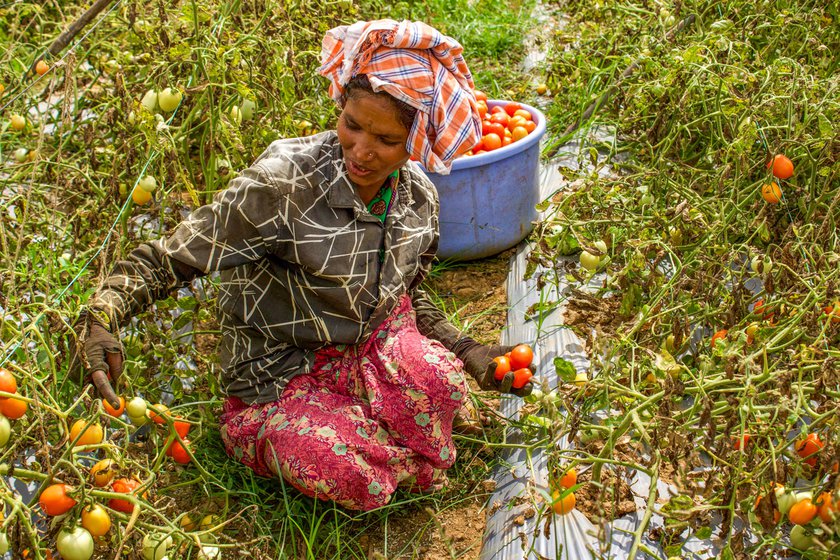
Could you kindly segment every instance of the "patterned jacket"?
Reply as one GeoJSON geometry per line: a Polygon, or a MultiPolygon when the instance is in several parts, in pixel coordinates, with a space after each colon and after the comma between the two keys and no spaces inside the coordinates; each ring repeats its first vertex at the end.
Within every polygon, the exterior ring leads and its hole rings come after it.
{"type": "MultiPolygon", "coordinates": [[[[438,243],[438,203],[436,189],[411,160],[400,171],[396,197],[384,223],[369,213],[346,176],[340,144],[334,131],[313,136],[276,141],[211,203],[192,212],[168,238],[142,244],[116,266],[88,303],[91,309],[107,313],[113,325],[122,324],[168,293],[211,271],[221,271],[221,286],[218,300],[219,318],[222,332],[221,359],[227,393],[250,403],[276,401],[289,378],[311,368],[315,350],[329,344],[355,344],[364,340],[390,313],[403,293],[411,294],[422,334],[436,338],[446,320],[418,287],[430,268],[438,243]]],[[[445,330],[458,332],[446,323],[445,330]]]]}

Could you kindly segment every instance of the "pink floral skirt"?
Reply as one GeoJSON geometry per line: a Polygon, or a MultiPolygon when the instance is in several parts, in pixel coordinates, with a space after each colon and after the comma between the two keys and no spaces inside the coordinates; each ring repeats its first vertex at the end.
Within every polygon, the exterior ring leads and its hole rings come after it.
{"type": "Polygon", "coordinates": [[[454,464],[456,453],[451,435],[453,419],[466,398],[467,390],[462,363],[439,343],[419,334],[410,299],[405,295],[391,316],[363,343],[353,346],[331,346],[317,352],[312,372],[291,378],[279,401],[249,406],[236,397],[227,399],[220,421],[222,439],[228,454],[263,476],[280,476],[306,495],[336,502],[349,509],[370,510],[387,504],[398,485],[414,491],[429,492],[438,489],[446,480],[443,471],[454,464]]]}

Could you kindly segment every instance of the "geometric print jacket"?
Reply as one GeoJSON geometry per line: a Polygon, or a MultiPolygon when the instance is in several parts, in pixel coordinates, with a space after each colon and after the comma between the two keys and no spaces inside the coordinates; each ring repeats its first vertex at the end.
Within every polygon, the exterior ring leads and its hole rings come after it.
{"type": "Polygon", "coordinates": [[[396,194],[384,223],[369,212],[348,179],[336,133],[331,131],[308,137],[276,140],[210,204],[197,208],[166,238],[143,243],[115,266],[88,303],[90,309],[107,313],[113,325],[123,325],[154,302],[203,275],[220,270],[221,285],[217,299],[222,336],[220,354],[225,392],[248,403],[277,401],[290,377],[311,370],[315,350],[327,345],[353,345],[365,340],[389,315],[403,294],[411,295],[421,333],[450,344],[458,333],[418,287],[429,270],[438,245],[438,202],[436,189],[415,163],[409,160],[400,171],[396,194]],[[449,333],[449,339],[434,334],[449,333]]]}

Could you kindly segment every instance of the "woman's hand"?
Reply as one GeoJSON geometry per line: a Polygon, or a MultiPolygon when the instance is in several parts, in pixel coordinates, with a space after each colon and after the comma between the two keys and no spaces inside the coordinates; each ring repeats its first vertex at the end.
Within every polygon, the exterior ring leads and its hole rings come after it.
{"type": "Polygon", "coordinates": [[[123,369],[124,354],[122,345],[119,340],[110,330],[107,326],[109,318],[90,312],[83,312],[73,327],[76,334],[75,346],[76,350],[71,360],[69,371],[71,376],[75,377],[81,384],[87,381],[85,373],[90,371],[90,380],[94,385],[101,396],[115,408],[119,408],[119,401],[114,388],[118,381],[123,369]]]}
{"type": "MultiPolygon", "coordinates": [[[[471,339],[461,339],[456,345],[455,353],[464,363],[465,369],[478,383],[483,390],[498,391],[504,393],[510,393],[522,397],[529,395],[532,391],[533,385],[530,381],[521,388],[517,389],[512,388],[514,373],[509,371],[500,382],[495,379],[496,363],[492,360],[496,357],[502,356],[511,350],[514,346],[488,345],[483,345],[471,339]]],[[[529,368],[535,373],[533,363],[529,368]]]]}

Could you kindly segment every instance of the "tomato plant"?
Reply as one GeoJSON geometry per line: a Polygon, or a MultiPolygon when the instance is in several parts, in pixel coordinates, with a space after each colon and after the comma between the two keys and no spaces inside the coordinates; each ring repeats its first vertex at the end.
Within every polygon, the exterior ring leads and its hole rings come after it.
{"type": "Polygon", "coordinates": [[[46,487],[42,492],[39,498],[39,502],[42,509],[48,516],[54,516],[63,514],[70,510],[77,502],[69,494],[73,489],[66,484],[57,483],[46,487]]]}

